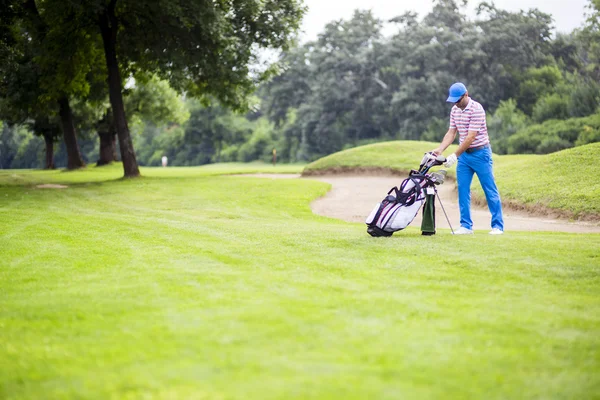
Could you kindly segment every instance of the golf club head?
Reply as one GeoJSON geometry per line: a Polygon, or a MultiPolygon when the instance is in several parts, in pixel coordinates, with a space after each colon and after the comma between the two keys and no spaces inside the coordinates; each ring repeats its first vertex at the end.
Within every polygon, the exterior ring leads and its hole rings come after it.
{"type": "Polygon", "coordinates": [[[435,185],[439,185],[444,183],[446,175],[446,170],[441,170],[430,174],[430,179],[435,185]]]}

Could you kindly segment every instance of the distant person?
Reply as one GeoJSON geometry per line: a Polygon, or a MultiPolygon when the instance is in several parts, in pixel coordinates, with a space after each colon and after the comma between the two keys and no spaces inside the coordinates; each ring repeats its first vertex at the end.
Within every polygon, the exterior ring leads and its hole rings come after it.
{"type": "Polygon", "coordinates": [[[470,191],[473,175],[477,175],[483,189],[492,218],[490,234],[498,235],[503,234],[504,228],[501,199],[494,179],[492,155],[489,138],[487,131],[485,111],[481,104],[470,98],[467,89],[464,84],[457,82],[450,87],[447,102],[454,104],[450,113],[450,126],[439,147],[432,151],[439,156],[454,140],[458,131],[459,137],[459,146],[456,152],[447,157],[445,166],[449,167],[458,162],[456,173],[457,179],[461,227],[454,232],[454,234],[473,234],[473,223],[471,218],[470,207],[471,200],[470,191]]]}
{"type": "Polygon", "coordinates": [[[273,148],[272,153],[272,161],[274,167],[276,164],[277,157],[276,150],[277,149],[273,148]]]}
{"type": "Polygon", "coordinates": [[[162,165],[163,167],[167,167],[168,163],[168,159],[167,156],[163,156],[162,159],[162,165]]]}

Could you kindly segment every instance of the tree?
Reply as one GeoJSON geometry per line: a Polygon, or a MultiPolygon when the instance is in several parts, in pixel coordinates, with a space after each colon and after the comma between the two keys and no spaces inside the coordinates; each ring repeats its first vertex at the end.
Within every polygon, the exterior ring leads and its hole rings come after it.
{"type": "Polygon", "coordinates": [[[95,134],[97,134],[99,141],[98,159],[95,165],[100,166],[109,164],[117,160],[116,147],[116,132],[113,121],[110,106],[108,102],[106,90],[96,87],[95,90],[90,90],[90,94],[86,98],[80,99],[73,104],[73,109],[75,113],[74,121],[77,129],[83,136],[89,138],[95,134]]]}
{"type": "Polygon", "coordinates": [[[98,0],[76,1],[48,0],[45,4],[47,9],[66,11],[75,16],[62,24],[84,29],[91,35],[93,24],[98,27],[103,44],[108,77],[109,96],[119,141],[125,177],[139,176],[139,171],[124,108],[122,78],[134,70],[156,73],[170,82],[172,87],[193,96],[213,95],[226,105],[243,109],[248,94],[273,71],[269,68],[260,69],[251,67],[257,60],[257,48],[286,48],[304,12],[299,0],[266,0],[262,1],[244,0],[229,2],[220,1],[160,0],[149,2],[141,0],[98,0]]]}
{"type": "Polygon", "coordinates": [[[535,122],[542,122],[551,119],[567,119],[569,116],[569,99],[557,93],[551,93],[553,94],[548,94],[538,99],[533,109],[532,117],[535,122]]]}
{"type": "Polygon", "coordinates": [[[278,126],[284,122],[290,109],[298,108],[303,103],[308,101],[312,93],[312,81],[314,73],[310,59],[312,43],[307,45],[299,46],[283,53],[280,58],[278,65],[278,73],[268,81],[261,85],[259,92],[261,100],[261,108],[270,119],[278,126]]]}
{"type": "Polygon", "coordinates": [[[108,107],[100,120],[99,119],[96,125],[96,130],[99,137],[99,156],[96,165],[99,166],[107,165],[117,160],[117,154],[116,141],[117,133],[111,108],[108,107]]]}
{"type": "Polygon", "coordinates": [[[137,147],[139,143],[142,147],[141,163],[148,163],[154,156],[154,151],[166,151],[160,148],[153,150],[154,140],[159,133],[160,129],[171,131],[174,126],[182,125],[189,119],[190,115],[186,102],[169,86],[168,82],[161,80],[155,75],[137,74],[135,81],[135,85],[126,91],[125,102],[125,109],[133,126],[133,131],[141,131],[134,143],[137,147]],[[144,153],[150,150],[150,154],[144,153]]]}
{"type": "Polygon", "coordinates": [[[10,10],[9,15],[11,20],[10,41],[5,40],[12,48],[13,59],[12,65],[16,67],[8,73],[4,72],[3,98],[9,103],[17,99],[13,108],[20,108],[31,119],[43,118],[37,125],[45,124],[44,119],[55,114],[57,109],[63,132],[63,136],[68,153],[68,168],[78,168],[84,166],[77,142],[76,134],[69,96],[85,93],[88,88],[85,82],[85,76],[88,70],[91,47],[86,45],[86,36],[79,32],[68,29],[59,23],[53,24],[57,19],[62,20],[69,19],[70,15],[54,14],[43,6],[41,14],[34,0],[19,1],[15,0],[2,0],[2,10],[10,10]],[[25,90],[20,86],[23,81],[28,83],[35,82],[35,96],[29,96],[29,104],[21,96],[25,90]]]}
{"type": "Polygon", "coordinates": [[[26,0],[24,4],[26,22],[37,46],[40,46],[38,61],[41,65],[42,71],[40,82],[42,88],[46,93],[48,101],[56,101],[68,156],[67,168],[71,169],[83,167],[84,165],[77,142],[76,128],[70,103],[70,96],[87,94],[89,87],[86,76],[96,58],[93,43],[87,40],[85,33],[73,29],[65,23],[73,17],[73,13],[60,11],[55,9],[44,7],[44,12],[40,13],[35,0],[26,0]]]}
{"type": "MultiPolygon", "coordinates": [[[[169,86],[168,82],[161,80],[155,75],[148,76],[147,74],[140,73],[135,76],[135,82],[132,87],[125,90],[124,103],[128,118],[128,124],[142,127],[149,124],[156,126],[162,126],[168,124],[184,124],[190,116],[187,107],[182,98],[169,86]]],[[[117,153],[116,140],[117,134],[111,109],[106,90],[98,88],[96,97],[88,96],[87,102],[82,102],[76,109],[81,121],[77,124],[80,129],[97,132],[99,139],[99,154],[97,166],[107,165],[117,160],[117,153]]]]}
{"type": "Polygon", "coordinates": [[[287,143],[295,143],[295,150],[290,154],[286,149],[278,152],[283,155],[288,153],[290,159],[310,159],[342,148],[349,138],[357,143],[361,139],[381,136],[381,126],[376,121],[376,114],[383,112],[377,108],[378,103],[375,99],[381,94],[383,84],[378,77],[379,67],[372,55],[374,49],[379,47],[382,23],[369,11],[356,11],[349,21],[334,21],[327,25],[317,41],[306,44],[300,48],[285,54],[281,62],[283,73],[266,84],[261,94],[265,112],[279,129],[292,109],[297,116],[296,123],[286,127],[287,143]]]}
{"type": "Polygon", "coordinates": [[[569,89],[569,115],[572,117],[581,117],[591,115],[600,111],[600,83],[588,77],[584,77],[576,75],[572,75],[568,77],[570,86],[569,89]]]}
{"type": "Polygon", "coordinates": [[[539,68],[529,68],[523,75],[516,98],[517,102],[522,110],[528,115],[532,115],[534,107],[538,100],[547,95],[555,92],[557,86],[563,84],[563,77],[561,71],[555,66],[546,66],[539,68]]]}
{"type": "Polygon", "coordinates": [[[582,64],[580,56],[580,43],[575,33],[565,34],[558,33],[551,44],[551,53],[560,69],[569,73],[573,73],[581,70],[582,64]]]}
{"type": "Polygon", "coordinates": [[[4,61],[0,66],[0,74],[2,78],[0,82],[0,119],[6,120],[10,126],[27,125],[35,135],[43,137],[45,142],[45,158],[44,169],[54,169],[54,142],[60,138],[61,134],[60,127],[49,104],[42,100],[46,93],[41,88],[41,71],[34,58],[34,45],[22,40],[22,36],[26,33],[16,18],[17,13],[13,13],[10,21],[11,27],[4,26],[3,33],[0,38],[0,48],[4,56],[4,61]]]}
{"type": "MultiPolygon", "coordinates": [[[[531,68],[537,68],[553,63],[551,52],[552,48],[551,43],[552,17],[534,8],[526,11],[512,12],[498,9],[492,4],[483,2],[478,6],[478,14],[481,19],[476,23],[479,31],[477,47],[484,55],[478,62],[480,66],[479,73],[475,78],[481,91],[486,97],[482,103],[488,110],[493,111],[500,101],[519,97],[520,74],[531,68]]],[[[518,103],[529,115],[534,103],[518,98],[518,103]]]]}
{"type": "MultiPolygon", "coordinates": [[[[191,113],[190,118],[185,128],[184,145],[184,151],[187,155],[187,160],[194,160],[199,164],[222,161],[248,161],[248,159],[239,160],[240,147],[251,138],[252,132],[251,126],[257,124],[249,121],[214,101],[210,106],[203,106],[195,102],[191,106],[191,113]]],[[[182,163],[181,157],[177,157],[176,162],[182,163]]]]}
{"type": "Polygon", "coordinates": [[[589,12],[587,15],[587,19],[582,29],[578,33],[577,38],[581,44],[581,58],[583,62],[586,74],[596,82],[600,82],[600,0],[590,0],[587,6],[589,12]]]}
{"type": "Polygon", "coordinates": [[[60,125],[49,117],[41,117],[41,116],[35,119],[31,127],[34,135],[43,137],[45,142],[45,160],[44,169],[55,169],[54,158],[54,143],[61,135],[60,125]]]}
{"type": "Polygon", "coordinates": [[[36,168],[40,166],[42,151],[42,142],[36,139],[34,135],[26,125],[15,125],[4,123],[3,127],[0,131],[0,169],[15,168],[36,168]]]}
{"type": "Polygon", "coordinates": [[[451,0],[435,1],[432,11],[422,21],[418,21],[410,15],[404,16],[397,21],[401,22],[398,33],[390,40],[388,53],[389,65],[384,81],[390,85],[393,95],[390,101],[391,113],[390,117],[394,122],[396,137],[404,139],[419,139],[428,128],[433,117],[447,120],[448,110],[443,97],[452,83],[456,81],[466,82],[471,94],[477,96],[481,92],[473,82],[477,82],[477,74],[473,72],[473,67],[479,65],[482,56],[477,43],[479,36],[474,24],[469,21],[457,3],[451,0]]]}

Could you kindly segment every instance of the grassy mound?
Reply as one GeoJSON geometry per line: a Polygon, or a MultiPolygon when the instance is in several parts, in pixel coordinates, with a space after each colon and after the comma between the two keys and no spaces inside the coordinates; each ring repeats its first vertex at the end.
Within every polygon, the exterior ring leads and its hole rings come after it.
{"type": "MultiPolygon", "coordinates": [[[[418,168],[420,162],[425,152],[430,151],[438,146],[439,143],[415,141],[395,141],[391,142],[378,143],[354,148],[329,155],[307,165],[302,173],[308,175],[318,173],[322,171],[342,171],[346,169],[375,168],[381,168],[393,170],[399,172],[406,172],[412,169],[418,168]]],[[[451,146],[447,151],[448,153],[457,146],[451,146]]]]}
{"type": "MultiPolygon", "coordinates": [[[[540,205],[551,208],[571,212],[574,217],[583,217],[587,215],[600,216],[600,164],[597,159],[600,152],[600,142],[545,155],[533,155],[499,156],[495,159],[495,172],[503,198],[514,200],[533,207],[540,205]]],[[[479,189],[478,193],[483,194],[479,189]]]]}
{"type": "MultiPolygon", "coordinates": [[[[516,206],[520,205],[534,209],[542,207],[576,218],[600,219],[600,164],[597,159],[600,149],[600,142],[545,155],[494,155],[494,171],[503,200],[511,203],[516,206]]],[[[395,141],[359,147],[329,155],[306,166],[303,173],[313,174],[328,170],[339,171],[366,168],[388,168],[392,170],[405,172],[417,168],[424,153],[436,147],[438,143],[406,141],[395,141]]],[[[483,198],[483,193],[475,178],[472,189],[479,198],[483,198]]],[[[446,151],[446,155],[450,154],[457,146],[453,146],[446,151]]],[[[449,172],[449,176],[454,176],[454,166],[449,172]]]]}

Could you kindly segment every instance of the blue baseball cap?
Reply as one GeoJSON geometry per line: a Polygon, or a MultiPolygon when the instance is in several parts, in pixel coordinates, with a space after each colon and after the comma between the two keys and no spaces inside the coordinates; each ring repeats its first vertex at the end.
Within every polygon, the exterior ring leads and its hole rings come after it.
{"type": "Polygon", "coordinates": [[[451,103],[455,103],[467,92],[467,88],[466,87],[463,83],[459,82],[457,82],[452,85],[449,89],[449,96],[446,101],[451,103]]]}

